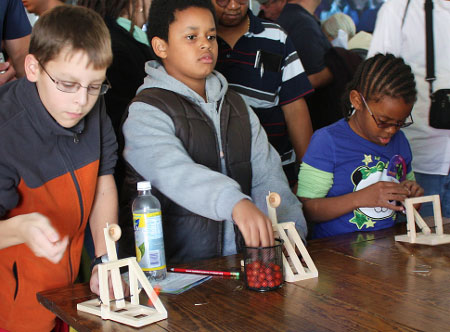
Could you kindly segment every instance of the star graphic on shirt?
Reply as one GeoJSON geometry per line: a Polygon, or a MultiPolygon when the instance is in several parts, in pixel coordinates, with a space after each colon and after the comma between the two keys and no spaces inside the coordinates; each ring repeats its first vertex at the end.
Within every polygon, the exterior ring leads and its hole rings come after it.
{"type": "Polygon", "coordinates": [[[365,224],[366,228],[373,227],[374,227],[376,222],[373,222],[373,220],[369,218],[368,219],[365,224]]]}
{"type": "Polygon", "coordinates": [[[375,226],[376,222],[375,222],[370,218],[366,215],[358,210],[355,210],[354,213],[354,217],[348,221],[351,223],[354,223],[358,228],[360,231],[364,226],[367,228],[371,228],[375,226]]]}
{"type": "Polygon", "coordinates": [[[372,162],[372,157],[373,156],[364,154],[364,159],[362,161],[367,167],[368,165],[368,164],[372,162]]]}

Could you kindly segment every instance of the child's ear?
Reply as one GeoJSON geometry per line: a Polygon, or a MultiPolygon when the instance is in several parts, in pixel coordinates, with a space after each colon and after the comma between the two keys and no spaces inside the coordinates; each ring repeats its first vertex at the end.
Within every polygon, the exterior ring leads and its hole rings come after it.
{"type": "Polygon", "coordinates": [[[356,110],[359,110],[363,108],[362,106],[362,102],[360,94],[357,90],[351,90],[349,96],[350,101],[356,110]]]}
{"type": "Polygon", "coordinates": [[[151,44],[154,52],[159,58],[164,59],[167,57],[167,42],[164,40],[158,37],[153,37],[151,41],[151,44]]]}
{"type": "Polygon", "coordinates": [[[38,77],[38,75],[40,72],[39,62],[33,54],[27,54],[25,58],[24,65],[25,63],[25,70],[27,79],[32,82],[36,82],[38,77]]]}

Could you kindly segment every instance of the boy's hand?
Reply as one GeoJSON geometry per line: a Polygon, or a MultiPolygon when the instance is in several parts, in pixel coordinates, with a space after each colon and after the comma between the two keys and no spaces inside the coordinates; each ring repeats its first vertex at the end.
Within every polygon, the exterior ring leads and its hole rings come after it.
{"type": "Polygon", "coordinates": [[[357,192],[359,195],[359,201],[358,205],[361,207],[385,207],[395,211],[403,211],[405,207],[395,205],[395,201],[401,202],[408,198],[410,194],[408,187],[394,182],[390,182],[380,181],[369,186],[357,192]]]}
{"type": "Polygon", "coordinates": [[[39,213],[31,213],[26,215],[22,215],[23,220],[20,224],[20,235],[23,241],[32,251],[37,257],[43,257],[55,264],[59,262],[63,256],[68,244],[68,235],[61,239],[57,231],[52,226],[47,217],[39,213]]]}
{"type": "Polygon", "coordinates": [[[274,238],[272,226],[270,219],[259,210],[252,202],[247,199],[243,199],[234,206],[232,213],[232,217],[239,228],[244,238],[246,245],[252,247],[257,247],[259,246],[266,247],[274,245],[274,238]]]}
{"type": "MultiPolygon", "coordinates": [[[[98,295],[100,295],[99,285],[98,266],[99,265],[95,265],[92,271],[90,281],[90,288],[92,292],[98,295]]],[[[110,299],[114,299],[114,292],[112,284],[111,275],[108,271],[108,283],[109,289],[110,299]]],[[[121,277],[122,286],[124,291],[124,295],[125,297],[129,297],[130,293],[129,287],[123,279],[121,277]]]]}
{"type": "Polygon", "coordinates": [[[0,62],[0,86],[1,86],[6,83],[15,79],[16,73],[13,66],[8,62],[0,62]]]}

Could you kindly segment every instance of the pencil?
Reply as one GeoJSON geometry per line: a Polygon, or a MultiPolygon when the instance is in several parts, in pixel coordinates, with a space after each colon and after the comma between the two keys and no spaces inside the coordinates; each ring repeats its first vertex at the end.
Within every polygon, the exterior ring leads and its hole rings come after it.
{"type": "Polygon", "coordinates": [[[170,268],[169,270],[173,272],[189,273],[196,274],[219,275],[217,276],[239,276],[239,272],[221,271],[198,270],[194,269],[171,268],[170,268]]]}

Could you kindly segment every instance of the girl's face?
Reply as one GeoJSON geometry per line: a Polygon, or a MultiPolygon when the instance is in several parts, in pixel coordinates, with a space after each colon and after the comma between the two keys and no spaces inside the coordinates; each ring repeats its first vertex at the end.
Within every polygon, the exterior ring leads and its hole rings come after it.
{"type": "Polygon", "coordinates": [[[402,127],[406,126],[411,123],[412,119],[410,116],[413,104],[406,104],[403,98],[394,98],[387,96],[381,97],[380,99],[376,98],[366,101],[362,95],[356,90],[350,91],[350,100],[355,108],[355,112],[351,117],[349,121],[350,127],[360,136],[376,144],[384,146],[388,144],[395,133],[402,127]]]}

